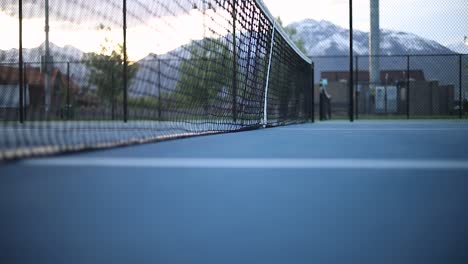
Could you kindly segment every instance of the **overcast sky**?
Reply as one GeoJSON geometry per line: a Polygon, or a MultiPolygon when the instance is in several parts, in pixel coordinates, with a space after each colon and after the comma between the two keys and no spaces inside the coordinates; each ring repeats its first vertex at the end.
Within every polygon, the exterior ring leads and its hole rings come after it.
{"type": "MultiPolygon", "coordinates": [[[[211,34],[209,28],[220,36],[227,34],[229,27],[229,14],[220,8],[215,12],[209,10],[205,20],[200,8],[192,9],[192,2],[196,1],[199,8],[204,0],[129,0],[128,5],[128,46],[131,59],[139,59],[150,53],[164,53],[196,39],[201,39],[204,34],[211,34]]],[[[51,17],[51,41],[60,46],[71,45],[87,52],[98,51],[105,38],[112,39],[114,43],[122,43],[122,19],[121,12],[122,0],[49,0],[51,17]],[[110,28],[109,32],[98,28],[101,23],[110,28]]],[[[462,42],[465,35],[468,35],[468,0],[381,0],[381,28],[410,32],[445,45],[462,42]]],[[[327,20],[346,28],[348,27],[348,0],[263,0],[266,5],[274,16],[281,16],[283,22],[287,24],[309,18],[317,20],[327,20]]],[[[24,48],[38,47],[44,41],[44,13],[43,0],[23,0],[24,6],[24,48]]],[[[17,0],[0,0],[0,36],[17,36],[17,0]]],[[[354,20],[355,28],[364,31],[369,31],[369,0],[354,0],[354,20]]],[[[0,49],[8,49],[17,47],[17,38],[3,38],[0,42],[0,49]]]]}
{"type": "MultiPolygon", "coordinates": [[[[381,28],[410,32],[429,39],[435,40],[445,45],[463,41],[464,36],[468,34],[468,0],[380,0],[381,22],[381,28]]],[[[348,0],[262,0],[269,8],[273,15],[281,17],[285,24],[308,18],[319,20],[324,19],[349,29],[348,0]]],[[[369,0],[353,0],[354,12],[354,23],[356,28],[365,31],[369,31],[370,4],[369,0]]]]}

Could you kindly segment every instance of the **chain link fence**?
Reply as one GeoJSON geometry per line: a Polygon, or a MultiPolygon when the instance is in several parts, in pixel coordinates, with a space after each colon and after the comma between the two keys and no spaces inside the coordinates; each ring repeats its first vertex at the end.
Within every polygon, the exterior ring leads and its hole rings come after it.
{"type": "MultiPolygon", "coordinates": [[[[379,83],[370,81],[369,64],[369,56],[354,56],[354,79],[354,113],[356,118],[468,118],[468,55],[458,54],[449,54],[447,55],[392,55],[378,56],[380,63],[379,83]]],[[[331,96],[331,106],[334,118],[348,119],[349,111],[349,57],[315,57],[316,79],[327,80],[326,90],[331,96]]]]}
{"type": "Polygon", "coordinates": [[[319,94],[320,84],[325,80],[327,84],[323,89],[327,90],[331,97],[332,117],[338,119],[350,119],[350,107],[355,118],[383,119],[388,118],[467,118],[468,83],[468,43],[466,39],[468,32],[466,17],[468,13],[465,0],[443,1],[432,1],[354,0],[352,16],[353,27],[352,75],[350,73],[350,61],[349,0],[339,0],[317,6],[312,12],[313,20],[306,20],[292,25],[298,32],[295,37],[305,39],[305,46],[315,65],[315,95],[319,94]],[[349,83],[352,76],[353,84],[349,83]]]}

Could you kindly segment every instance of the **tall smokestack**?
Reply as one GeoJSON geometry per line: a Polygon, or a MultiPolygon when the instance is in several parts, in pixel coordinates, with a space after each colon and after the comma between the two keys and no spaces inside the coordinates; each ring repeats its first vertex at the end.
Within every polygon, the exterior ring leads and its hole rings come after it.
{"type": "Polygon", "coordinates": [[[376,84],[380,82],[380,58],[375,56],[380,54],[380,28],[379,15],[380,17],[379,8],[379,0],[370,0],[370,36],[369,43],[370,57],[369,61],[370,69],[370,82],[375,85],[372,85],[374,88],[376,84]]]}

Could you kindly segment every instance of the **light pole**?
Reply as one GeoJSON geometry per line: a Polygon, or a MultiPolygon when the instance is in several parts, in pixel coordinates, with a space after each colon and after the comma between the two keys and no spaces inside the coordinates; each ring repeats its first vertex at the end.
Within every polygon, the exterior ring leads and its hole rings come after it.
{"type": "Polygon", "coordinates": [[[370,0],[370,23],[369,46],[369,50],[370,54],[369,59],[370,83],[373,90],[375,90],[375,88],[380,82],[380,56],[379,58],[380,52],[380,5],[379,0],[370,0]]]}
{"type": "Polygon", "coordinates": [[[49,33],[50,28],[49,25],[49,0],[45,0],[45,55],[43,59],[43,66],[42,64],[44,75],[44,90],[45,110],[46,116],[48,119],[51,101],[50,76],[50,72],[52,64],[52,57],[50,56],[49,33]]]}

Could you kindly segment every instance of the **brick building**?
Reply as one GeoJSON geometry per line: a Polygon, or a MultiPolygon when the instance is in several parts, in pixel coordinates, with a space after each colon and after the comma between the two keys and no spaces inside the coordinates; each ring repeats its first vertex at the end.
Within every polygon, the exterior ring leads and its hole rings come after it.
{"type": "MultiPolygon", "coordinates": [[[[0,108],[2,111],[4,116],[7,115],[12,116],[17,112],[19,105],[19,93],[20,75],[18,67],[6,66],[0,66],[0,108]]],[[[24,71],[24,105],[27,111],[32,112],[39,112],[44,109],[45,93],[45,87],[44,74],[41,73],[40,68],[32,67],[26,67],[24,71]]],[[[67,89],[71,96],[80,90],[78,85],[57,68],[54,68],[50,75],[51,99],[50,111],[58,116],[60,108],[66,104],[67,89]]]]}

